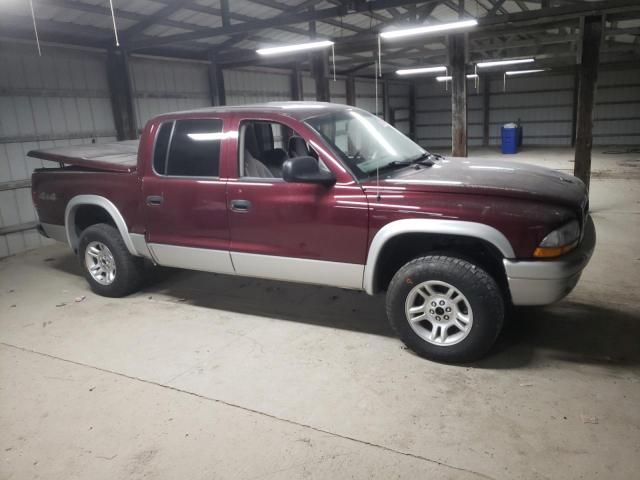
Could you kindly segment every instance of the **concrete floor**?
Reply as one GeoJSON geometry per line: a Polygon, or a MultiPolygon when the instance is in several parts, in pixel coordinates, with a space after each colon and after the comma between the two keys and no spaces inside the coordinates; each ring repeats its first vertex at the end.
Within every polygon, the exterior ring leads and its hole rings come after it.
{"type": "MultiPolygon", "coordinates": [[[[90,294],[74,259],[64,246],[48,247],[0,261],[0,479],[163,479],[342,478],[527,479],[560,478],[637,479],[640,456],[640,155],[595,156],[591,204],[599,236],[597,250],[576,291],[553,307],[519,310],[489,358],[470,366],[446,366],[422,360],[406,350],[388,329],[381,299],[347,291],[173,270],[162,272],[143,292],[125,299],[107,299],[90,294]]],[[[571,168],[569,151],[529,150],[513,158],[563,169],[571,168]]]]}

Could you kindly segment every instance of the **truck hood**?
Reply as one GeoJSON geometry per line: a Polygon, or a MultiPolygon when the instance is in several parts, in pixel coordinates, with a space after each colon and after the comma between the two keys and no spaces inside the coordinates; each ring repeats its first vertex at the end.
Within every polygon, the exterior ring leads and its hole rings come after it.
{"type": "MultiPolygon", "coordinates": [[[[402,187],[409,191],[444,191],[504,196],[534,200],[563,205],[581,210],[586,200],[586,190],[582,181],[571,175],[546,168],[517,162],[499,160],[449,157],[435,162],[433,166],[418,169],[407,168],[394,172],[392,176],[381,179],[380,185],[387,187],[402,187]]],[[[369,181],[367,187],[375,187],[375,179],[369,181]]]]}

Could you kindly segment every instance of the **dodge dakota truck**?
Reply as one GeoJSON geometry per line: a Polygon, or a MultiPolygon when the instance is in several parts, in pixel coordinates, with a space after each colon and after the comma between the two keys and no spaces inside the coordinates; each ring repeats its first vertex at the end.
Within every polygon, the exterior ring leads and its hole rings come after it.
{"type": "Polygon", "coordinates": [[[140,140],[30,151],[30,156],[57,163],[33,172],[32,193],[42,235],[67,243],[76,254],[92,291],[104,296],[121,297],[136,291],[141,285],[144,263],[229,274],[362,290],[370,295],[386,291],[386,312],[392,326],[404,343],[423,357],[444,362],[467,362],[484,356],[496,340],[510,305],[545,305],[561,299],[574,288],[595,247],[595,228],[588,212],[588,197],[584,184],[574,176],[516,162],[446,158],[430,153],[376,116],[351,106],[309,102],[283,102],[248,106],[211,108],[160,115],[147,122],[140,140]]]}

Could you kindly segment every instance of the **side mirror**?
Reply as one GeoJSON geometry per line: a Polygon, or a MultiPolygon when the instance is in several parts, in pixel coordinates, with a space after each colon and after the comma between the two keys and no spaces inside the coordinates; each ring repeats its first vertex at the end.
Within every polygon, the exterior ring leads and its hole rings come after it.
{"type": "Polygon", "coordinates": [[[330,186],[336,183],[336,176],[330,171],[321,170],[319,166],[319,161],[312,157],[308,156],[290,158],[284,162],[282,172],[283,179],[287,182],[314,183],[330,186]]]}

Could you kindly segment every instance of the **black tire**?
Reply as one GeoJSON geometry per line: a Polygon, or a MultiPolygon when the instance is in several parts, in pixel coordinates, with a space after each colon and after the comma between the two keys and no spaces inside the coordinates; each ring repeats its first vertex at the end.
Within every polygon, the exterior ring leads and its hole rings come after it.
{"type": "Polygon", "coordinates": [[[109,297],[122,297],[137,291],[141,286],[144,270],[144,263],[143,259],[130,254],[118,230],[111,225],[102,223],[90,226],[83,231],[79,240],[78,256],[83,273],[89,284],[92,291],[102,296],[109,297]],[[111,253],[115,262],[115,277],[109,285],[100,284],[90,273],[85,261],[87,246],[92,242],[99,242],[105,245],[111,253]]]}
{"type": "MultiPolygon", "coordinates": [[[[462,363],[477,360],[484,356],[492,347],[502,328],[504,320],[504,301],[502,293],[497,283],[487,272],[470,262],[450,256],[434,255],[415,259],[403,266],[394,276],[387,291],[386,304],[387,314],[392,327],[407,346],[419,355],[428,359],[448,363],[462,363]],[[437,345],[422,338],[411,326],[405,312],[405,305],[410,292],[417,286],[429,281],[445,282],[456,289],[465,297],[472,311],[472,321],[467,336],[452,345],[437,345]]],[[[424,325],[427,330],[432,329],[432,322],[427,320],[416,324],[424,325]]],[[[445,330],[463,335],[461,330],[454,326],[445,330]]]]}

